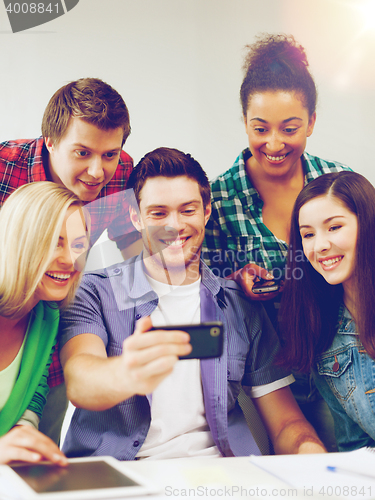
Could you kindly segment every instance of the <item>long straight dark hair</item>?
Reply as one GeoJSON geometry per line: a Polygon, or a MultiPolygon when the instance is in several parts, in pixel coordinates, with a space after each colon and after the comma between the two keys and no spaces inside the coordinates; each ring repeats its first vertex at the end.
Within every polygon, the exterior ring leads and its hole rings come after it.
{"type": "Polygon", "coordinates": [[[340,202],[351,212],[357,216],[358,227],[353,278],[355,305],[355,320],[360,339],[368,354],[375,360],[375,264],[374,260],[375,244],[375,189],[367,179],[360,174],[348,171],[324,174],[308,184],[299,194],[292,213],[290,241],[286,271],[286,281],[280,311],[280,332],[282,347],[279,359],[282,364],[297,371],[309,371],[317,356],[323,352],[330,346],[337,331],[338,310],[343,298],[343,288],[341,284],[331,285],[313,268],[303,253],[302,240],[299,229],[299,214],[301,207],[314,198],[321,196],[330,196],[340,202]]]}

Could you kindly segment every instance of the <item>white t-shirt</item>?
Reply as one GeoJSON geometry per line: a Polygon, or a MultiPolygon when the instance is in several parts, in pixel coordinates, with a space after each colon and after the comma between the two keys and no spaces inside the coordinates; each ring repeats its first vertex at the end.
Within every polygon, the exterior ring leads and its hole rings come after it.
{"type": "MultiPolygon", "coordinates": [[[[219,457],[221,455],[214,442],[206,420],[200,370],[200,361],[196,359],[189,360],[179,360],[176,364],[173,371],[156,389],[152,394],[151,415],[151,425],[145,441],[136,457],[151,459],[214,456],[219,457]]],[[[176,324],[198,324],[200,320],[200,279],[194,283],[182,286],[173,286],[156,281],[147,275],[148,280],[159,297],[159,305],[151,315],[151,319],[154,327],[176,324]]]]}
{"type": "MultiPolygon", "coordinates": [[[[147,458],[151,459],[193,457],[217,457],[222,456],[214,442],[206,420],[200,369],[200,361],[196,359],[190,360],[179,360],[176,364],[172,373],[156,388],[151,397],[151,424],[146,438],[136,458],[147,458]]],[[[158,306],[150,316],[154,327],[171,325],[200,324],[200,287],[201,279],[189,285],[179,286],[173,286],[156,281],[146,274],[147,279],[159,298],[158,306]]],[[[294,381],[294,377],[290,376],[270,383],[255,387],[243,387],[250,397],[257,398],[286,386],[294,381]]]]}

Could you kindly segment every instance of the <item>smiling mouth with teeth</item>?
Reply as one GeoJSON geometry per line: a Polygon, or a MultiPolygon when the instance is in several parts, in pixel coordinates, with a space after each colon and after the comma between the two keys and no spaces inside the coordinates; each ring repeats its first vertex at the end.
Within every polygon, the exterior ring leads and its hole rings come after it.
{"type": "Polygon", "coordinates": [[[170,246],[179,246],[184,244],[188,238],[185,238],[181,239],[179,238],[175,240],[161,240],[165,245],[170,246]]]}
{"type": "Polygon", "coordinates": [[[94,183],[81,180],[81,182],[85,184],[86,185],[93,187],[94,186],[98,186],[101,184],[99,183],[94,183]]]}
{"type": "Polygon", "coordinates": [[[341,261],[343,258],[342,256],[331,259],[321,260],[320,259],[320,263],[327,267],[331,266],[337,262],[341,261]]]}
{"type": "Polygon", "coordinates": [[[49,277],[57,281],[63,282],[68,280],[71,276],[71,273],[56,273],[46,272],[45,274],[49,277]]]}
{"type": "Polygon", "coordinates": [[[281,161],[286,158],[287,154],[280,156],[274,157],[276,156],[271,156],[265,153],[265,156],[271,161],[281,161]]]}

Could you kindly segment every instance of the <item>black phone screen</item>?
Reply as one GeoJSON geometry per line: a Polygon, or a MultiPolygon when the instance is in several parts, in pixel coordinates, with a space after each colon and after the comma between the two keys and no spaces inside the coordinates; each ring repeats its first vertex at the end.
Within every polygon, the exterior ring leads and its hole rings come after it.
{"type": "Polygon", "coordinates": [[[195,325],[172,325],[156,327],[153,327],[152,330],[158,329],[163,330],[179,330],[187,332],[190,336],[190,342],[192,346],[192,352],[185,356],[180,356],[180,359],[191,359],[195,358],[200,359],[218,357],[222,355],[223,347],[223,324],[219,321],[214,321],[210,322],[206,322],[195,325]]]}
{"type": "Polygon", "coordinates": [[[69,463],[67,467],[60,467],[53,464],[41,464],[19,465],[12,466],[12,469],[37,493],[68,492],[70,491],[138,486],[139,484],[104,461],[85,462],[69,463]]]}

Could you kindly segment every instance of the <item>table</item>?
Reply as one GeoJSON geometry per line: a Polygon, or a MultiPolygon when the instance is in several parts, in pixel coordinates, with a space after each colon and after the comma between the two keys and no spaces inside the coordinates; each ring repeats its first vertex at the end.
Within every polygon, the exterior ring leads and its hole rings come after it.
{"type": "Polygon", "coordinates": [[[366,454],[364,449],[355,452],[312,455],[301,455],[222,458],[151,460],[142,460],[123,463],[128,467],[154,481],[160,487],[161,493],[156,499],[210,498],[275,499],[338,499],[364,500],[375,499],[375,454],[366,454]],[[326,471],[328,464],[374,475],[373,479],[347,474],[339,474],[326,471]]]}
{"type": "MultiPolygon", "coordinates": [[[[133,497],[142,500],[181,500],[186,498],[219,499],[229,499],[234,498],[259,500],[266,499],[320,500],[343,499],[366,500],[375,499],[375,453],[365,449],[354,452],[311,455],[296,455],[225,458],[192,458],[161,460],[140,460],[120,463],[121,468],[131,470],[153,482],[160,492],[156,495],[143,497],[133,497]],[[334,473],[327,471],[327,464],[347,469],[352,473],[334,473]],[[360,474],[367,474],[372,477],[366,477],[360,474]]],[[[0,500],[14,498],[6,495],[2,496],[2,492],[9,493],[1,480],[2,469],[7,466],[0,466],[0,500]]]]}

